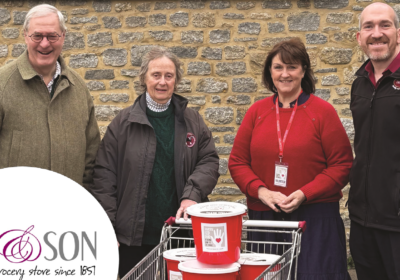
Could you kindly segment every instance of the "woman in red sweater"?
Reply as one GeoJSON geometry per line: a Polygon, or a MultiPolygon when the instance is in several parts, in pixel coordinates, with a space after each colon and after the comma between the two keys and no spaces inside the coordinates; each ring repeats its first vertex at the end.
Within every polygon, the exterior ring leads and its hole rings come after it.
{"type": "MultiPolygon", "coordinates": [[[[263,74],[263,82],[275,95],[256,102],[247,112],[236,136],[229,162],[229,168],[232,178],[246,196],[250,219],[263,220],[306,220],[307,229],[302,238],[302,250],[299,258],[298,273],[298,280],[309,279],[348,279],[345,235],[343,223],[339,211],[339,201],[342,196],[341,190],[348,182],[348,178],[353,159],[351,147],[346,133],[334,108],[327,102],[313,95],[315,86],[309,58],[303,43],[298,38],[276,44],[267,57],[263,74]]],[[[275,236],[265,233],[255,233],[248,236],[252,240],[271,240],[275,236]]]]}

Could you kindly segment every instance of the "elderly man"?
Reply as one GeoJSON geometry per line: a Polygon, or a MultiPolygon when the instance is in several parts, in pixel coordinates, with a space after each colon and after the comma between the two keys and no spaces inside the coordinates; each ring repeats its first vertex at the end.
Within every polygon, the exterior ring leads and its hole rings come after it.
{"type": "Polygon", "coordinates": [[[360,17],[360,30],[357,34],[358,43],[370,59],[356,72],[357,78],[352,85],[351,108],[354,120],[355,132],[354,148],[356,155],[350,177],[349,211],[351,220],[350,248],[355,263],[358,279],[400,279],[400,106],[400,51],[399,20],[394,10],[386,4],[380,3],[374,3],[365,8],[360,17]]]}
{"type": "Polygon", "coordinates": [[[54,171],[64,175],[86,187],[92,180],[94,161],[100,140],[98,127],[94,115],[94,109],[92,99],[84,82],[77,74],[68,67],[60,55],[65,38],[66,28],[63,16],[55,7],[48,5],[40,5],[33,8],[27,13],[24,25],[24,33],[27,50],[18,59],[0,68],[0,168],[19,166],[26,166],[37,167],[54,171]]]}

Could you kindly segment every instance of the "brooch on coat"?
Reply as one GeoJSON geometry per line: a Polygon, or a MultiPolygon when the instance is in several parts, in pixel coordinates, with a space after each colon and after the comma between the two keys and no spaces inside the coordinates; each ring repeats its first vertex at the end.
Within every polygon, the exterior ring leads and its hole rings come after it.
{"type": "Polygon", "coordinates": [[[196,139],[193,133],[187,133],[186,139],[186,143],[187,147],[191,148],[192,147],[195,145],[196,141],[196,139]]]}

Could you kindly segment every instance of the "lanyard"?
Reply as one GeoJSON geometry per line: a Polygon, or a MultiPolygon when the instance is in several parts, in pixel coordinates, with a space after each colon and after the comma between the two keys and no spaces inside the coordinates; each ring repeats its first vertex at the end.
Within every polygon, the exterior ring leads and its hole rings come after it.
{"type": "Polygon", "coordinates": [[[277,96],[276,103],[276,114],[277,126],[277,130],[279,146],[279,158],[281,163],[282,161],[283,155],[283,151],[287,136],[291,126],[297,109],[298,101],[297,99],[294,108],[287,126],[285,134],[283,139],[282,141],[282,136],[280,126],[279,104],[279,100],[277,96]]]}

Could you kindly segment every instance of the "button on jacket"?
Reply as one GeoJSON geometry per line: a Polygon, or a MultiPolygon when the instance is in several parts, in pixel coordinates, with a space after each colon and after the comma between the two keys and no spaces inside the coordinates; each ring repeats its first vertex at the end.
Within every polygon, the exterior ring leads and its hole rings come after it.
{"type": "Polygon", "coordinates": [[[95,119],[93,102],[86,85],[80,76],[66,65],[62,58],[57,59],[61,65],[62,72],[57,82],[53,98],[51,100],[48,89],[42,79],[32,67],[29,61],[27,50],[18,59],[0,68],[0,168],[19,166],[28,166],[51,170],[66,176],[80,184],[86,186],[92,179],[94,161],[100,140],[99,130],[95,119]]]}
{"type": "Polygon", "coordinates": [[[354,150],[356,155],[350,175],[349,211],[351,220],[367,227],[400,232],[400,86],[400,70],[382,78],[376,89],[371,81],[365,68],[368,61],[356,72],[357,78],[353,84],[351,92],[351,109],[353,117],[355,130],[354,150]]]}
{"type": "MultiPolygon", "coordinates": [[[[121,111],[110,124],[100,146],[96,159],[94,174],[94,184],[91,188],[91,192],[99,201],[107,213],[115,229],[118,241],[129,246],[141,246],[145,220],[145,208],[148,188],[154,162],[156,150],[156,135],[146,115],[146,101],[145,94],[141,94],[133,105],[121,111]]],[[[200,115],[195,111],[186,107],[188,101],[183,97],[173,93],[172,102],[175,108],[175,121],[174,160],[177,195],[179,200],[188,199],[198,202],[207,201],[207,197],[216,185],[218,177],[219,160],[211,134],[200,115]],[[186,143],[188,133],[192,133],[196,139],[193,147],[189,147],[186,143]]]]}

